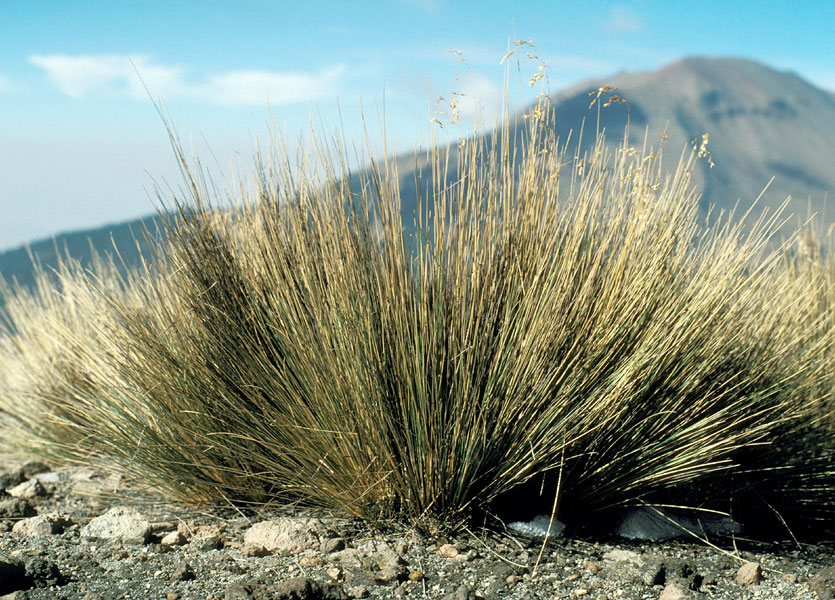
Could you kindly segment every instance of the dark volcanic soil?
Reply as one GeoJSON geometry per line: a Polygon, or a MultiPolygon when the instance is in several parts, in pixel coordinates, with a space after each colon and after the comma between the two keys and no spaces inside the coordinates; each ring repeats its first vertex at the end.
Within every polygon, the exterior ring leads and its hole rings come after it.
{"type": "Polygon", "coordinates": [[[240,600],[369,598],[474,599],[590,598],[615,600],[709,598],[734,599],[797,599],[832,598],[835,591],[835,544],[803,545],[763,545],[740,539],[726,541],[725,550],[691,542],[632,542],[618,538],[549,540],[537,565],[543,540],[525,537],[511,531],[465,531],[433,538],[398,525],[376,530],[364,523],[327,514],[283,510],[242,513],[230,508],[203,512],[176,507],[116,477],[86,469],[50,470],[45,464],[0,462],[0,483],[8,492],[0,498],[0,594],[2,599],[83,599],[240,600]]]}

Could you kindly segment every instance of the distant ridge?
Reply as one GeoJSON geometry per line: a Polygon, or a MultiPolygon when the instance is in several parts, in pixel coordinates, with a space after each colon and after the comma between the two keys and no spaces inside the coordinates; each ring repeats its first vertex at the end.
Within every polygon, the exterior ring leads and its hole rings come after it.
{"type": "Polygon", "coordinates": [[[58,267],[59,257],[68,255],[77,260],[85,267],[90,267],[92,260],[92,248],[103,254],[113,254],[115,248],[129,267],[138,265],[142,256],[148,257],[148,248],[143,232],[155,233],[160,219],[156,216],[150,215],[132,221],[104,226],[97,228],[58,234],[53,238],[37,240],[27,245],[0,253],[0,274],[9,283],[15,281],[24,287],[30,287],[34,282],[33,256],[47,273],[58,267]]]}
{"type": "MultiPolygon", "coordinates": [[[[585,145],[592,143],[598,109],[589,110],[589,92],[605,85],[614,85],[629,104],[614,104],[600,111],[600,126],[606,129],[609,144],[620,143],[629,117],[631,142],[640,146],[646,130],[649,144],[657,147],[663,131],[669,136],[666,151],[666,164],[672,168],[689,141],[710,133],[708,149],[716,166],[710,170],[705,160],[699,162],[693,179],[703,193],[700,207],[705,216],[710,205],[728,212],[739,202],[739,213],[748,209],[772,177],[776,178],[760,201],[759,207],[775,209],[790,195],[794,198],[788,210],[798,216],[792,224],[802,222],[809,212],[818,213],[823,228],[835,224],[835,208],[825,212],[825,200],[835,192],[835,94],[822,90],[792,73],[780,71],[747,59],[698,57],[679,60],[655,71],[622,73],[572,86],[552,97],[558,135],[564,140],[571,130],[575,139],[585,118],[585,145]]],[[[144,222],[152,230],[157,218],[152,216],[130,222],[56,236],[55,241],[43,240],[31,244],[31,250],[47,269],[56,263],[55,247],[65,248],[85,265],[90,263],[90,243],[100,251],[110,251],[114,242],[128,264],[137,264],[141,252],[148,252],[142,241],[138,249],[130,232],[141,233],[144,222]]],[[[16,278],[22,285],[32,284],[32,266],[24,247],[0,253],[0,273],[7,279],[16,278]]],[[[413,155],[398,156],[404,218],[410,221],[416,206],[413,155]]]]}
{"type": "MultiPolygon", "coordinates": [[[[682,145],[709,132],[709,149],[716,166],[711,170],[704,161],[699,164],[695,179],[703,194],[702,210],[712,205],[729,211],[739,201],[742,210],[750,206],[772,177],[774,181],[761,201],[761,206],[778,207],[789,194],[794,198],[790,210],[804,218],[809,208],[821,214],[827,196],[835,192],[835,153],[831,150],[835,139],[835,94],[818,88],[790,72],[782,72],[747,59],[698,57],[679,60],[653,72],[621,73],[609,78],[586,82],[553,96],[558,123],[561,133],[572,127],[576,132],[584,116],[590,124],[597,117],[588,113],[588,91],[607,84],[616,86],[619,94],[628,99],[632,142],[639,145],[647,128],[650,144],[657,145],[665,126],[670,140],[667,147],[668,159],[677,159],[682,145]]],[[[601,112],[601,123],[615,139],[621,138],[626,122],[627,106],[615,103],[601,112]]],[[[835,216],[823,214],[827,227],[835,216]]]]}

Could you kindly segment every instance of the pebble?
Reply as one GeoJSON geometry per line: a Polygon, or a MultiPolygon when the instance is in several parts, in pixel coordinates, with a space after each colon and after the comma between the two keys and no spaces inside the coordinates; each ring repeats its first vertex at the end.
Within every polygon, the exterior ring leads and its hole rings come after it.
{"type": "Polygon", "coordinates": [[[735,580],[738,584],[748,586],[758,584],[762,578],[762,569],[760,563],[751,562],[747,562],[740,567],[736,574],[735,580]]]}
{"type": "MultiPolygon", "coordinates": [[[[826,545],[805,553],[756,551],[761,580],[751,588],[735,579],[746,569],[716,552],[699,544],[634,542],[623,548],[608,540],[597,543],[563,538],[550,543],[534,577],[527,575],[539,552],[539,542],[521,538],[485,537],[483,546],[474,544],[471,537],[449,533],[428,552],[432,539],[407,532],[381,533],[361,523],[325,516],[314,518],[306,516],[269,518],[277,512],[263,511],[264,522],[283,521],[283,531],[297,530],[284,541],[306,546],[296,554],[268,543],[249,556],[241,556],[245,538],[253,524],[229,511],[224,522],[215,515],[143,504],[133,514],[150,523],[148,540],[141,546],[121,539],[89,536],[90,523],[111,514],[105,500],[97,504],[67,494],[72,483],[71,474],[63,471],[57,483],[47,486],[57,492],[36,503],[43,514],[5,520],[17,533],[0,537],[0,563],[23,570],[24,581],[35,575],[42,586],[3,591],[25,600],[130,598],[240,600],[300,598],[328,600],[356,598],[430,598],[446,600],[554,598],[608,600],[694,600],[704,597],[732,600],[750,595],[753,600],[818,600],[834,598],[835,568],[835,556],[826,545]],[[63,533],[52,530],[51,518],[67,520],[63,533]],[[789,575],[762,577],[767,566],[789,575]],[[212,551],[207,540],[221,539],[222,548],[212,551]],[[45,533],[38,537],[24,532],[28,526],[45,533]]],[[[9,509],[19,513],[34,510],[23,498],[4,498],[9,509]]],[[[8,581],[0,571],[0,586],[8,581]]]]}

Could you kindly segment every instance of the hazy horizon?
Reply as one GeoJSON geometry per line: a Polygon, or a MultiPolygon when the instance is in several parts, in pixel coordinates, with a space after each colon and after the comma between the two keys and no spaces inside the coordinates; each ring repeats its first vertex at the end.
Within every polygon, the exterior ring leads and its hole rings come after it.
{"type": "Polygon", "coordinates": [[[473,116],[483,110],[488,126],[508,75],[515,101],[530,101],[540,90],[525,83],[540,62],[522,60],[520,74],[500,61],[513,38],[534,40],[539,58],[549,65],[548,90],[552,93],[591,78],[611,76],[620,71],[649,71],[686,56],[739,56],[793,72],[820,88],[835,92],[835,39],[835,6],[823,1],[793,5],[705,2],[690,6],[644,1],[566,5],[526,3],[523,10],[499,3],[402,0],[358,7],[316,3],[287,7],[261,2],[244,2],[231,7],[219,2],[183,3],[163,7],[144,1],[121,7],[99,1],[59,8],[45,1],[5,3],[0,11],[6,30],[0,44],[0,107],[3,111],[0,152],[1,205],[0,252],[59,233],[125,221],[154,213],[148,193],[154,182],[178,184],[179,177],[164,127],[148,95],[163,101],[184,141],[206,162],[231,160],[246,166],[254,138],[267,138],[270,118],[282,128],[292,150],[312,117],[331,131],[341,127],[349,144],[362,141],[361,105],[373,140],[379,140],[376,111],[384,102],[388,149],[402,152],[425,140],[432,117],[445,118],[452,92],[458,92],[461,121],[445,130],[453,138],[472,130],[473,116]]]}

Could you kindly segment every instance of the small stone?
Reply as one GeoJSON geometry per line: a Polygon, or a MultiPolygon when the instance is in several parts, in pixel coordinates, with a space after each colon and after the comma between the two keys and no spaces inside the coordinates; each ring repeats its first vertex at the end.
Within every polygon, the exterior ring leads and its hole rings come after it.
{"type": "Polygon", "coordinates": [[[317,567],[322,564],[322,560],[320,556],[316,555],[307,555],[301,557],[298,562],[299,565],[306,568],[313,567],[317,567]]]}
{"type": "Polygon", "coordinates": [[[255,523],[244,535],[244,552],[249,547],[249,552],[260,552],[259,548],[271,553],[286,555],[294,555],[299,554],[308,549],[321,546],[320,538],[325,536],[326,530],[321,520],[312,518],[303,518],[281,517],[277,519],[255,523]]]}
{"type": "Polygon", "coordinates": [[[762,571],[760,563],[748,562],[741,566],[737,572],[735,579],[738,584],[743,585],[754,585],[759,583],[762,578],[762,571]]]}
{"type": "Polygon", "coordinates": [[[401,582],[406,580],[408,576],[408,571],[402,566],[387,566],[382,568],[381,568],[374,574],[374,578],[377,583],[382,583],[386,584],[396,582],[401,582]]]}
{"type": "Polygon", "coordinates": [[[262,557],[271,555],[272,553],[263,546],[253,545],[247,545],[245,544],[241,551],[242,555],[249,557],[262,557]]]}
{"type": "Polygon", "coordinates": [[[311,579],[304,577],[297,577],[284,580],[272,586],[270,590],[273,596],[264,595],[263,598],[310,600],[314,600],[320,598],[331,598],[333,594],[333,589],[329,587],[334,584],[325,584],[324,586],[311,579]]]}
{"type": "Polygon", "coordinates": [[[340,551],[344,550],[346,546],[344,539],[340,538],[325,538],[321,543],[320,547],[320,551],[324,554],[329,554],[340,551]]]}
{"type": "Polygon", "coordinates": [[[661,585],[665,584],[666,568],[662,562],[655,560],[649,560],[639,556],[637,558],[621,561],[614,562],[608,565],[603,572],[608,579],[615,580],[624,583],[640,583],[648,586],[661,585]]]}
{"type": "Polygon", "coordinates": [[[459,555],[459,551],[455,545],[449,544],[445,544],[439,547],[437,552],[439,556],[446,558],[454,558],[459,555]]]}
{"type": "Polygon", "coordinates": [[[785,573],[781,576],[786,582],[791,583],[796,583],[798,582],[798,578],[796,574],[792,573],[785,573]]]}
{"type": "Polygon", "coordinates": [[[62,533],[66,527],[70,525],[71,521],[63,517],[44,515],[40,515],[18,521],[13,527],[12,531],[20,535],[35,536],[44,536],[62,533]]]}
{"type": "Polygon", "coordinates": [[[672,583],[663,588],[658,600],[691,600],[696,596],[686,587],[678,583],[672,583]]]}
{"type": "Polygon", "coordinates": [[[22,498],[30,500],[35,498],[44,497],[48,494],[43,485],[36,479],[30,479],[6,491],[11,495],[18,498],[22,498]]]}
{"type": "Polygon", "coordinates": [[[596,573],[600,571],[602,569],[602,565],[596,562],[591,561],[587,561],[585,565],[587,570],[591,571],[592,573],[596,573]]]}
{"type": "Polygon", "coordinates": [[[603,559],[612,562],[623,562],[639,558],[639,554],[633,551],[620,549],[615,549],[603,554],[603,559]]]}
{"type": "Polygon", "coordinates": [[[833,600],[835,597],[835,565],[822,569],[813,579],[810,585],[812,591],[816,592],[819,600],[833,600]]]}
{"type": "Polygon", "coordinates": [[[368,588],[364,586],[358,586],[347,589],[347,591],[351,598],[359,599],[368,598],[370,595],[368,588]]]}
{"type": "Polygon", "coordinates": [[[409,573],[409,580],[415,582],[415,581],[419,581],[424,578],[424,573],[421,571],[417,570],[409,573]]]}
{"type": "Polygon", "coordinates": [[[343,573],[341,569],[337,567],[331,567],[326,570],[327,575],[332,579],[337,581],[341,579],[343,575],[343,573]]]}
{"type": "Polygon", "coordinates": [[[64,584],[65,580],[57,565],[43,556],[33,556],[25,561],[25,567],[26,577],[32,582],[33,586],[38,588],[55,586],[64,584]]]}
{"type": "Polygon", "coordinates": [[[589,592],[587,589],[583,588],[574,588],[576,589],[572,590],[571,595],[575,597],[579,597],[587,595],[589,592]]]}
{"type": "Polygon", "coordinates": [[[177,525],[177,531],[186,539],[190,539],[193,535],[198,526],[192,521],[179,521],[177,525]]]}
{"type": "Polygon", "coordinates": [[[180,531],[173,531],[168,533],[161,538],[160,543],[164,546],[175,546],[184,545],[187,541],[185,537],[180,531]]]}
{"type": "Polygon", "coordinates": [[[462,585],[457,588],[455,592],[447,595],[443,597],[443,600],[475,600],[475,594],[473,590],[470,586],[466,585],[462,585]]]}
{"type": "Polygon", "coordinates": [[[145,543],[149,540],[151,533],[150,523],[134,508],[122,506],[112,508],[104,514],[91,520],[81,531],[82,536],[88,538],[99,538],[116,540],[126,543],[145,543]]]}
{"type": "Polygon", "coordinates": [[[193,569],[189,563],[185,561],[180,561],[174,564],[169,575],[169,581],[174,582],[194,580],[197,577],[193,569]]]}
{"type": "Polygon", "coordinates": [[[510,575],[506,577],[505,582],[510,586],[516,585],[521,579],[522,578],[517,575],[510,575]]]}
{"type": "Polygon", "coordinates": [[[175,592],[170,592],[166,594],[166,600],[179,600],[179,594],[175,592]]]}
{"type": "Polygon", "coordinates": [[[222,549],[224,545],[223,539],[221,537],[212,536],[208,537],[196,537],[191,540],[191,545],[199,551],[209,551],[222,549]]]}
{"type": "Polygon", "coordinates": [[[32,517],[36,516],[37,513],[27,500],[22,498],[12,498],[8,498],[0,499],[0,519],[18,519],[32,517]]]}

